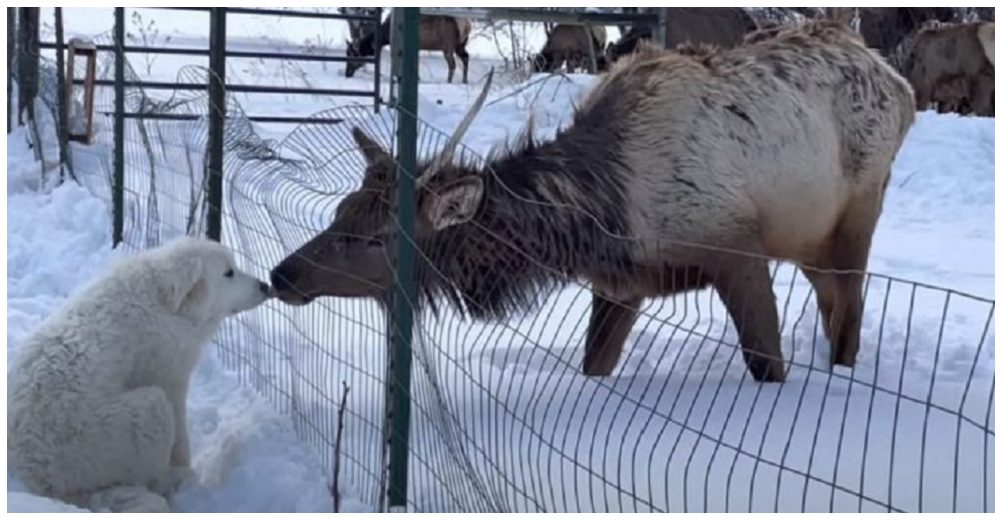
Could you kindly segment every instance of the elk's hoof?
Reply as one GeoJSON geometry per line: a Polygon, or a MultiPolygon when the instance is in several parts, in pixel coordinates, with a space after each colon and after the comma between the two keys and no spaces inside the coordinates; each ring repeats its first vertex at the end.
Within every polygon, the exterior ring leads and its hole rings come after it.
{"type": "Polygon", "coordinates": [[[614,368],[614,365],[603,364],[594,362],[595,363],[588,363],[585,359],[582,371],[584,375],[591,377],[603,377],[610,376],[614,368]]]}
{"type": "Polygon", "coordinates": [[[850,346],[841,346],[837,348],[834,348],[831,354],[831,365],[839,365],[847,367],[852,367],[856,364],[857,349],[850,346]]]}
{"type": "Polygon", "coordinates": [[[784,382],[785,378],[785,373],[783,363],[775,360],[759,357],[753,357],[747,361],[748,369],[755,381],[764,383],[777,382],[784,382]]]}
{"type": "Polygon", "coordinates": [[[831,365],[838,365],[848,367],[854,367],[856,360],[856,355],[852,354],[844,354],[836,352],[832,355],[831,365]]]}

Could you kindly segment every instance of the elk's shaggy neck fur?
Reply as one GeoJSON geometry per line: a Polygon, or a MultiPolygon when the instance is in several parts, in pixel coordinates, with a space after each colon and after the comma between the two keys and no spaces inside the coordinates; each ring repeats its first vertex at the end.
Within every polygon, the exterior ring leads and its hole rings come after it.
{"type": "Polygon", "coordinates": [[[466,174],[480,175],[484,181],[484,200],[472,221],[433,233],[420,244],[427,262],[418,269],[419,284],[433,309],[435,297],[441,295],[476,318],[499,319],[534,306],[546,291],[578,277],[582,272],[603,274],[610,279],[629,277],[633,267],[626,239],[630,235],[625,208],[626,197],[621,159],[609,136],[616,128],[614,119],[600,108],[577,113],[573,125],[559,134],[555,140],[539,145],[528,130],[517,142],[492,153],[485,166],[454,166],[440,171],[427,189],[432,190],[466,174]]]}

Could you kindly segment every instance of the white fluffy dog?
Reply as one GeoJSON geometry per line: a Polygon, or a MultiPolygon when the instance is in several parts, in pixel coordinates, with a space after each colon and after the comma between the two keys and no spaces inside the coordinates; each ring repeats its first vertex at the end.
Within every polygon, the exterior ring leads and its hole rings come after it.
{"type": "Polygon", "coordinates": [[[186,426],[186,400],[189,378],[205,344],[212,338],[224,317],[255,307],[267,299],[272,291],[266,284],[235,268],[231,253],[218,242],[185,237],[122,260],[46,320],[21,347],[8,372],[8,466],[33,492],[91,508],[118,511],[168,511],[166,495],[191,473],[189,443],[186,426]]]}

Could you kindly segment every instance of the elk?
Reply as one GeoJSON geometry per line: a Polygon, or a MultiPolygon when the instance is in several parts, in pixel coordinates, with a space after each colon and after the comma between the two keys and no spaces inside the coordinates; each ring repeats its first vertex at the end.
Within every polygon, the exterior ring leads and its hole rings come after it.
{"type": "MultiPolygon", "coordinates": [[[[468,19],[449,16],[433,15],[420,15],[420,50],[442,50],[448,65],[448,83],[452,82],[456,66],[455,54],[462,60],[463,70],[463,83],[467,83],[469,57],[466,47],[471,30],[471,23],[468,19]]],[[[379,56],[382,48],[390,43],[391,13],[377,33],[379,41],[376,41],[376,32],[370,32],[357,41],[348,41],[346,55],[350,58],[354,57],[379,56]]],[[[345,76],[350,78],[365,63],[349,60],[345,67],[345,76]]]]}
{"type": "Polygon", "coordinates": [[[995,27],[991,21],[965,24],[952,24],[935,27],[925,27],[917,33],[904,66],[904,73],[912,85],[916,95],[916,108],[924,111],[937,96],[934,91],[944,84],[953,83],[956,78],[964,78],[967,86],[967,96],[972,109],[978,116],[990,116],[994,115],[993,100],[995,85],[994,50],[995,27]]]}
{"type": "MultiPolygon", "coordinates": [[[[645,45],[604,74],[574,114],[572,123],[549,142],[535,142],[529,128],[518,142],[496,149],[481,165],[456,160],[456,147],[485,99],[489,82],[439,154],[417,166],[415,243],[419,251],[414,269],[419,293],[433,310],[442,300],[476,319],[500,320],[531,308],[543,291],[579,280],[589,282],[593,297],[581,371],[590,376],[611,375],[645,299],[713,286],[733,321],[748,370],[757,381],[784,380],[777,308],[767,265],[771,258],[799,263],[815,289],[832,363],[853,366],[859,349],[863,275],[894,157],[916,115],[910,85],[844,25],[813,21],[744,47],[686,55],[645,45]]],[[[320,296],[371,297],[385,303],[392,288],[391,254],[385,245],[393,235],[392,193],[396,188],[394,161],[388,152],[357,126],[351,132],[367,164],[361,187],[343,199],[330,226],[273,267],[270,277],[278,297],[288,304],[303,305],[320,296]]]]}
{"type": "MultiPolygon", "coordinates": [[[[373,26],[376,22],[365,22],[355,19],[351,19],[347,21],[349,28],[349,33],[351,37],[351,41],[356,41],[361,39],[368,33],[373,31],[373,26]]],[[[342,14],[349,15],[356,15],[375,16],[380,12],[380,8],[376,7],[338,7],[337,11],[342,14]]]]}
{"type": "Polygon", "coordinates": [[[916,31],[924,24],[933,20],[944,22],[955,21],[957,12],[954,8],[942,7],[870,7],[848,8],[836,7],[831,9],[830,15],[834,17],[858,17],[858,30],[868,46],[879,50],[883,56],[890,58],[896,49],[908,35],[916,31]]]}
{"type": "MultiPolygon", "coordinates": [[[[666,47],[673,48],[683,43],[696,44],[710,44],[722,47],[732,47],[740,43],[745,34],[758,28],[756,23],[742,8],[712,8],[678,7],[668,9],[665,21],[666,47]]],[[[613,62],[626,55],[634,52],[638,43],[652,39],[652,27],[647,24],[640,24],[634,26],[624,33],[618,41],[609,45],[605,51],[608,61],[613,62]]]]}
{"type": "Polygon", "coordinates": [[[963,76],[957,75],[940,79],[935,84],[929,101],[937,104],[936,111],[940,114],[952,112],[956,112],[962,115],[967,115],[973,111],[968,97],[969,89],[968,80],[963,76]]]}
{"type": "Polygon", "coordinates": [[[577,67],[588,68],[585,64],[589,62],[589,58],[592,49],[595,54],[595,59],[603,61],[603,56],[596,55],[604,49],[607,37],[605,28],[601,26],[595,26],[589,27],[580,25],[558,24],[548,33],[546,42],[539,54],[535,55],[532,60],[532,67],[534,72],[551,72],[557,70],[565,62],[568,73],[573,73],[577,67]]]}

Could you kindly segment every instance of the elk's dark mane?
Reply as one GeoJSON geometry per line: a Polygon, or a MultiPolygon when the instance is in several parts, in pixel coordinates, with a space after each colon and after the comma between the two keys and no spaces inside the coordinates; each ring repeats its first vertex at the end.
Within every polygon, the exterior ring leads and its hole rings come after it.
{"type": "Polygon", "coordinates": [[[435,298],[442,297],[475,318],[498,319],[533,308],[552,290],[577,278],[583,270],[612,279],[630,276],[632,265],[627,241],[621,238],[630,236],[626,212],[625,181],[618,152],[603,129],[595,129],[590,118],[578,116],[574,126],[560,133],[554,141],[538,144],[528,130],[516,142],[493,151],[484,165],[462,164],[440,171],[435,186],[462,175],[481,175],[485,185],[484,200],[472,221],[439,231],[419,244],[425,256],[417,274],[422,292],[432,309],[436,308],[435,298]]]}

